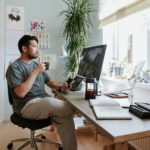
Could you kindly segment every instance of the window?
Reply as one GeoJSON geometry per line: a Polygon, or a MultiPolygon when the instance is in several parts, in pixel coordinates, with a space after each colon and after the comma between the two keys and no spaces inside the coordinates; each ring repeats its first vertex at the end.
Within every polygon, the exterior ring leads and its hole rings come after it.
{"type": "Polygon", "coordinates": [[[106,56],[104,62],[105,67],[108,66],[110,60],[115,57],[116,58],[120,61],[123,61],[124,57],[128,58],[128,62],[134,65],[134,66],[139,62],[145,59],[147,68],[150,69],[150,48],[149,44],[150,38],[150,19],[149,15],[150,13],[150,9],[145,9],[147,10],[142,11],[126,17],[120,20],[107,25],[102,28],[103,32],[103,43],[108,45],[107,47],[106,56]]]}
{"type": "Polygon", "coordinates": [[[99,2],[100,6],[99,4],[100,11],[99,18],[103,19],[111,15],[112,14],[116,13],[117,11],[124,7],[126,7],[130,5],[139,1],[140,0],[99,0],[99,2]]]}

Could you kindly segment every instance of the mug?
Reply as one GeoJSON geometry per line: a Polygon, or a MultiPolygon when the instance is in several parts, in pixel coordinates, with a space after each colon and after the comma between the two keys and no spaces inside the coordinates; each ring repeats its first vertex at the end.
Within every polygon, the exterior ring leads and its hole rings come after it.
{"type": "Polygon", "coordinates": [[[46,69],[44,70],[49,70],[50,63],[48,62],[43,62],[45,65],[46,69]]]}

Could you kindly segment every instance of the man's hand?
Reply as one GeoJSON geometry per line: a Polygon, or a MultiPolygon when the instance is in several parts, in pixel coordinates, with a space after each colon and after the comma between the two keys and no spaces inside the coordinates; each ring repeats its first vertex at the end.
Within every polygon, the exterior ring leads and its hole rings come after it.
{"type": "Polygon", "coordinates": [[[46,67],[44,63],[42,63],[38,65],[33,71],[33,72],[37,72],[38,74],[44,72],[46,68],[46,67]]]}
{"type": "Polygon", "coordinates": [[[66,83],[64,83],[60,85],[59,90],[59,91],[64,93],[68,93],[70,89],[70,86],[66,83]]]}
{"type": "Polygon", "coordinates": [[[47,84],[50,88],[57,89],[59,91],[64,93],[68,93],[70,89],[69,83],[68,85],[66,82],[61,84],[57,81],[53,80],[51,80],[47,82],[47,84]]]}
{"type": "Polygon", "coordinates": [[[14,90],[17,96],[21,98],[25,98],[24,97],[29,91],[32,87],[35,81],[35,80],[39,73],[40,73],[44,72],[46,68],[44,63],[39,64],[35,69],[34,68],[28,78],[22,83],[14,88],[14,90]]]}

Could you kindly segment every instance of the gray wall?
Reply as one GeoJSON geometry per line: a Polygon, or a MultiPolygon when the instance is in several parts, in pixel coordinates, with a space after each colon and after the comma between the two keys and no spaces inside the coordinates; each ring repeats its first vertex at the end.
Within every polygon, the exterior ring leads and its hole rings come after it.
{"type": "MultiPolygon", "coordinates": [[[[25,34],[28,30],[28,26],[31,19],[37,19],[37,20],[41,19],[45,20],[48,26],[48,31],[50,35],[50,48],[48,49],[43,49],[41,50],[43,54],[56,54],[58,57],[57,66],[56,70],[52,70],[51,69],[50,74],[53,79],[57,79],[61,80],[62,72],[64,70],[65,62],[65,58],[61,57],[60,58],[63,41],[62,33],[63,27],[63,17],[59,17],[59,12],[60,12],[66,8],[65,3],[61,0],[23,0],[6,0],[6,5],[22,6],[24,7],[25,15],[25,34]]],[[[93,22],[93,33],[92,33],[87,45],[88,46],[98,45],[101,44],[101,38],[100,34],[101,34],[100,30],[98,30],[98,12],[96,12],[92,14],[93,22]]],[[[5,82],[4,88],[5,86],[5,91],[4,110],[4,117],[7,118],[11,113],[11,108],[9,102],[8,104],[7,95],[7,87],[5,82]]],[[[92,1],[92,0],[91,1],[96,9],[97,11],[98,9],[98,1],[100,0],[96,0],[92,1]]]]}

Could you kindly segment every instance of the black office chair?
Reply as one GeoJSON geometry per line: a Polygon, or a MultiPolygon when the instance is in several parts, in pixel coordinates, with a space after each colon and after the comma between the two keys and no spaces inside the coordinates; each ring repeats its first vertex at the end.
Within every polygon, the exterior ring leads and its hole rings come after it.
{"type": "MultiPolygon", "coordinates": [[[[59,150],[63,150],[60,143],[55,142],[47,139],[46,138],[43,134],[39,134],[35,136],[35,130],[41,129],[48,126],[52,124],[52,121],[50,117],[46,119],[37,120],[27,119],[20,116],[15,113],[13,113],[10,118],[10,119],[14,124],[20,126],[18,127],[26,128],[30,129],[31,133],[30,136],[31,134],[30,138],[25,138],[13,140],[7,145],[7,147],[9,150],[13,149],[13,143],[16,142],[21,141],[25,141],[25,143],[24,143],[17,148],[16,150],[20,150],[27,146],[27,145],[31,144],[31,148],[36,148],[34,149],[38,150],[38,148],[36,142],[42,142],[52,144],[56,144],[59,148],[59,150]]],[[[10,88],[8,86],[8,95],[10,104],[12,105],[13,102],[12,97],[10,92],[10,88]]]]}

